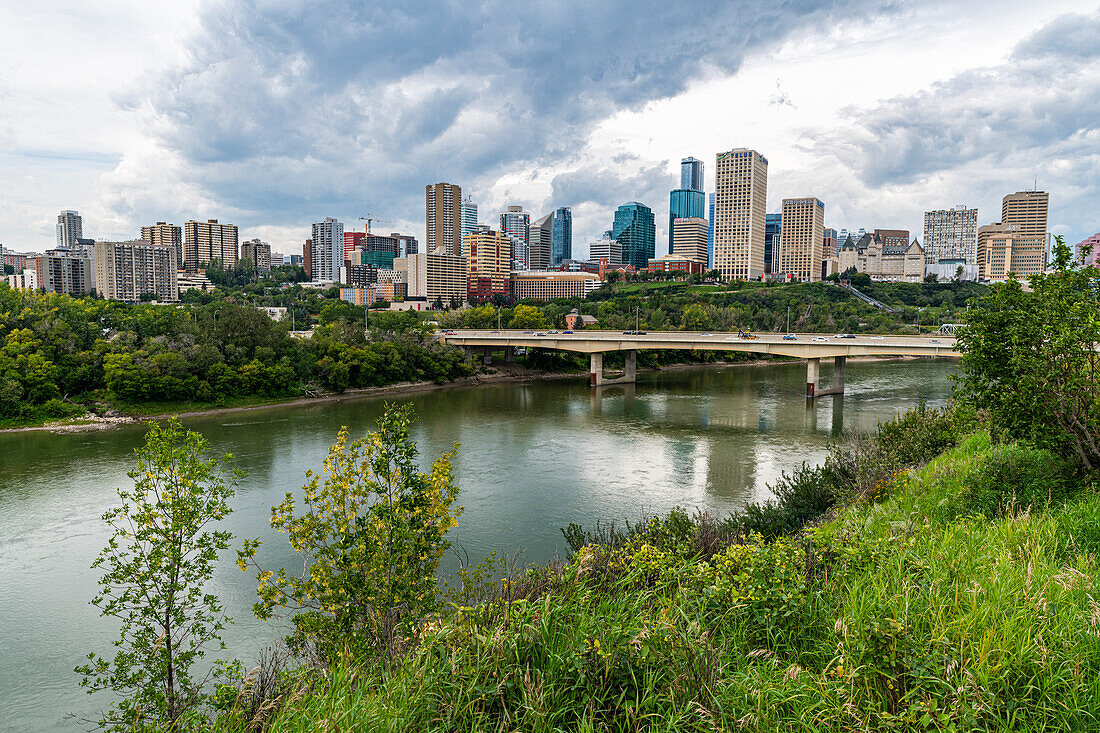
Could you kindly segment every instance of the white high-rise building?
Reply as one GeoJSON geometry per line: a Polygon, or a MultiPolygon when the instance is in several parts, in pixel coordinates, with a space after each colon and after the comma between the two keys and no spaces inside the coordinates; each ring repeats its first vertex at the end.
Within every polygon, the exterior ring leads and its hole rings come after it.
{"type": "Polygon", "coordinates": [[[57,247],[71,248],[78,244],[78,240],[83,238],[82,227],[82,218],[78,211],[64,210],[59,213],[57,218],[56,233],[57,247]]]}
{"type": "Polygon", "coordinates": [[[927,264],[959,264],[974,265],[977,260],[977,209],[967,209],[965,205],[958,205],[951,209],[927,211],[924,216],[924,247],[927,264]]]}
{"type": "Polygon", "coordinates": [[[342,223],[331,217],[326,217],[324,221],[312,224],[312,280],[340,282],[340,269],[344,264],[344,227],[342,223]]]}
{"type": "Polygon", "coordinates": [[[713,266],[724,278],[744,280],[761,276],[764,272],[764,248],[768,161],[758,151],[742,148],[716,154],[715,218],[713,252],[713,266]]]}
{"type": "Polygon", "coordinates": [[[506,211],[500,214],[500,231],[512,241],[512,269],[519,270],[525,270],[530,269],[529,251],[530,233],[530,213],[523,211],[522,206],[508,206],[506,211]]]}
{"type": "Polygon", "coordinates": [[[608,237],[589,243],[589,260],[597,262],[601,259],[606,259],[609,266],[617,266],[622,265],[622,245],[618,240],[608,237]]]}
{"type": "Polygon", "coordinates": [[[529,270],[545,270],[550,266],[553,256],[553,238],[555,219],[555,214],[551,212],[537,221],[529,227],[528,262],[529,270]]]}

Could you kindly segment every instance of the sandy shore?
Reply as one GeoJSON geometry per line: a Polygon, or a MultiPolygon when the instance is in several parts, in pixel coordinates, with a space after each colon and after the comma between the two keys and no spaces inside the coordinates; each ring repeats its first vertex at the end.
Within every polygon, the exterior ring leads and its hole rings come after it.
{"type": "MultiPolygon", "coordinates": [[[[35,426],[0,429],[0,433],[35,432],[46,431],[60,433],[106,430],[147,421],[176,417],[182,418],[212,416],[269,409],[339,402],[380,395],[400,396],[438,390],[494,384],[550,381],[586,378],[587,371],[557,373],[543,372],[512,364],[493,364],[491,372],[440,384],[433,382],[405,382],[379,387],[350,389],[342,393],[328,394],[310,398],[300,398],[263,404],[215,408],[191,411],[179,411],[140,416],[101,417],[90,414],[76,420],[62,421],[35,426]]],[[[657,369],[638,368],[638,372],[674,371],[730,367],[760,367],[792,362],[779,362],[771,360],[670,364],[657,369]]],[[[920,357],[852,357],[849,362],[914,360],[920,357]]]]}

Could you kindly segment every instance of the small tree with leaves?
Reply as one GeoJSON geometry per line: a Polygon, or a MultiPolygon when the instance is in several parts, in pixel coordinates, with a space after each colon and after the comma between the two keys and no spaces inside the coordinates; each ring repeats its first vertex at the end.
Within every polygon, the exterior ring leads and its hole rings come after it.
{"type": "Polygon", "coordinates": [[[437,609],[436,573],[441,557],[450,544],[444,537],[463,509],[454,504],[458,491],[453,475],[452,452],[441,455],[426,474],[419,472],[417,447],[408,434],[413,419],[410,407],[387,406],[374,432],[350,443],[347,428],[342,428],[325,461],[322,477],[309,471],[300,515],[292,492],[272,510],[271,527],[288,534],[291,545],[303,557],[302,575],[262,570],[254,560],[260,540],[248,540],[239,554],[240,569],[256,568],[259,600],[253,608],[260,619],[268,619],[278,607],[297,611],[288,645],[297,652],[312,650],[326,660],[346,655],[357,659],[380,652],[388,659],[398,650],[401,631],[437,609]]]}
{"type": "Polygon", "coordinates": [[[186,726],[187,717],[199,715],[199,706],[206,701],[202,680],[192,675],[192,666],[210,650],[224,648],[219,636],[228,621],[216,596],[206,592],[220,552],[230,547],[231,533],[210,527],[231,513],[228,503],[240,473],[227,471],[231,456],[213,457],[203,436],[184,429],[175,418],[166,424],[150,423],[144,445],[136,450],[137,466],[128,473],[134,487],[117,489],[120,505],[102,515],[112,533],[106,547],[91,566],[103,570],[99,594],[91,601],[101,612],[122,622],[113,660],[91,652],[88,663],[76,669],[89,693],[110,689],[119,697],[99,721],[102,728],[119,731],[152,728],[178,729],[186,726]]]}

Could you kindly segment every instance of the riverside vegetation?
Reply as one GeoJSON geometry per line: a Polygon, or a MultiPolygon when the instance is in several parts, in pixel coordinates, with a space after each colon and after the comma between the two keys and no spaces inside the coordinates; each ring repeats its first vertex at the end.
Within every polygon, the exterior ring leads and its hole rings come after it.
{"type": "MultiPolygon", "coordinates": [[[[459,510],[448,453],[420,474],[405,412],[389,410],[375,432],[352,444],[341,434],[320,477],[310,479],[300,511],[291,495],[271,513],[304,559],[301,577],[254,567],[255,543],[246,541],[238,556],[243,568],[258,571],[260,615],[284,604],[296,613],[288,651],[272,653],[247,674],[239,663],[221,666],[223,682],[175,696],[193,703],[185,710],[171,707],[161,692],[140,699],[117,729],[249,731],[378,730],[828,730],[1100,730],[1100,498],[1094,485],[1100,376],[1090,367],[1100,332],[1096,269],[1073,270],[1059,241],[1058,271],[1023,290],[1016,281],[996,286],[978,302],[963,337],[963,390],[948,409],[916,409],[881,425],[872,435],[848,435],[833,447],[825,464],[782,477],[770,501],[725,518],[674,512],[625,525],[568,526],[563,532],[571,554],[562,561],[525,569],[491,557],[440,589],[435,586],[435,569],[459,510]]],[[[153,629],[121,640],[122,654],[151,642],[156,654],[122,659],[154,667],[146,674],[165,690],[172,663],[153,629]]],[[[211,475],[186,471],[188,492],[206,482],[215,498],[193,511],[222,512],[221,487],[211,475]]],[[[145,596],[151,622],[164,616],[162,595],[145,596]]],[[[140,516],[159,516],[159,503],[145,498],[140,516]]],[[[155,428],[145,450],[159,451],[155,428]]],[[[149,562],[138,551],[130,568],[149,562]]]]}
{"type": "MultiPolygon", "coordinates": [[[[269,402],[413,381],[447,382],[472,375],[477,368],[460,350],[437,341],[428,318],[436,318],[442,327],[562,328],[564,316],[573,308],[597,317],[601,329],[645,328],[679,330],[784,330],[789,307],[793,330],[915,333],[914,323],[954,320],[967,299],[985,290],[982,286],[962,283],[881,286],[874,296],[898,306],[897,314],[871,308],[840,288],[820,283],[784,285],[733,283],[723,288],[671,282],[608,285],[584,299],[492,304],[434,314],[364,310],[338,299],[338,287],[319,292],[273,279],[248,283],[256,274],[246,269],[209,271],[221,286],[210,292],[187,290],[180,305],[129,304],[89,297],[75,298],[0,287],[0,427],[20,426],[117,410],[137,415],[269,402]],[[288,318],[274,322],[256,306],[287,307],[288,318]],[[290,327],[313,328],[311,338],[292,337],[290,327]]],[[[711,352],[642,351],[639,364],[648,368],[673,363],[749,359],[749,355],[711,352]]],[[[588,365],[573,354],[532,350],[520,360],[526,367],[551,371],[584,371],[588,365]]],[[[280,277],[300,278],[301,272],[279,272],[280,277]]]]}

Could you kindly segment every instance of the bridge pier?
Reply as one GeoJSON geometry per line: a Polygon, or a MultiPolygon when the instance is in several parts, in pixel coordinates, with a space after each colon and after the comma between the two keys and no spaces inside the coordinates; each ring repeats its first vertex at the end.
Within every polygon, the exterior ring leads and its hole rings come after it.
{"type": "Polygon", "coordinates": [[[807,358],[807,380],[806,397],[811,400],[817,397],[840,394],[844,393],[846,377],[846,356],[835,356],[834,362],[833,386],[821,389],[817,389],[820,375],[820,358],[807,358]]]}
{"type": "Polygon", "coordinates": [[[594,352],[590,354],[590,387],[596,387],[615,384],[635,383],[636,378],[637,350],[626,350],[623,376],[616,378],[609,378],[604,376],[603,360],[604,352],[594,352]]]}
{"type": "Polygon", "coordinates": [[[505,346],[505,352],[504,359],[506,363],[515,363],[516,359],[514,346],[505,346]]]}

